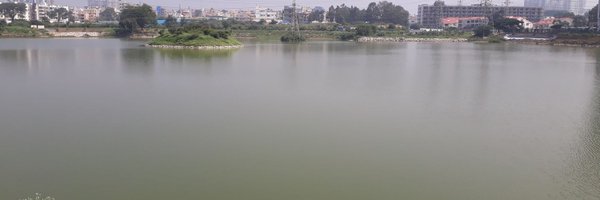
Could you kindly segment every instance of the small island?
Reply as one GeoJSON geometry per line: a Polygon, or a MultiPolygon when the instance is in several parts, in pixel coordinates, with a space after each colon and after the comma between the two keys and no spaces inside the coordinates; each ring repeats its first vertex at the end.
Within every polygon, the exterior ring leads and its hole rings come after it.
{"type": "Polygon", "coordinates": [[[194,27],[183,27],[179,28],[174,28],[162,30],[159,33],[160,35],[152,40],[147,46],[161,48],[190,49],[224,49],[241,48],[242,43],[231,37],[231,31],[216,30],[194,27]]]}

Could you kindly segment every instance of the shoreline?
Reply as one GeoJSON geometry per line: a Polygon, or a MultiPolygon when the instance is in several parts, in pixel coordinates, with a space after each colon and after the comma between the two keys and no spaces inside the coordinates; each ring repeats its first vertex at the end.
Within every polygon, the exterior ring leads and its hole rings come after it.
{"type": "Polygon", "coordinates": [[[172,45],[156,45],[146,44],[143,46],[153,48],[173,49],[187,49],[206,50],[210,50],[229,49],[237,49],[243,47],[243,45],[223,46],[192,46],[172,45]]]}
{"type": "Polygon", "coordinates": [[[571,43],[564,43],[553,41],[545,41],[529,40],[509,41],[505,41],[512,44],[516,44],[535,45],[556,46],[565,47],[575,47],[594,48],[600,48],[600,45],[591,44],[571,43]]]}
{"type": "MultiPolygon", "coordinates": [[[[396,42],[419,42],[428,43],[426,42],[435,43],[437,42],[442,43],[460,43],[464,42],[483,43],[488,43],[484,41],[472,41],[462,38],[413,38],[391,37],[362,37],[354,41],[360,43],[373,43],[396,42]]],[[[521,40],[507,40],[503,42],[514,44],[537,45],[569,47],[598,48],[600,48],[600,44],[585,44],[580,41],[564,42],[559,39],[543,41],[539,40],[530,40],[525,39],[521,40]]],[[[100,39],[121,38],[119,37],[106,36],[90,37],[60,37],[48,35],[40,36],[26,36],[4,35],[0,35],[0,39],[78,39],[100,39]]],[[[175,49],[197,49],[201,50],[220,49],[234,49],[243,47],[243,45],[225,46],[192,46],[170,45],[155,45],[145,44],[144,47],[175,49]]],[[[316,39],[313,41],[325,41],[329,39],[323,38],[316,39]]],[[[249,37],[242,37],[239,39],[256,39],[249,37]]],[[[145,37],[140,40],[147,40],[145,37]]],[[[138,39],[136,38],[126,38],[129,39],[138,39]]],[[[331,40],[335,42],[339,40],[331,40]]]]}
{"type": "Polygon", "coordinates": [[[374,42],[372,43],[383,42],[468,42],[468,39],[464,38],[413,38],[407,37],[409,38],[403,37],[361,37],[356,40],[356,41],[361,43],[374,42]]]}

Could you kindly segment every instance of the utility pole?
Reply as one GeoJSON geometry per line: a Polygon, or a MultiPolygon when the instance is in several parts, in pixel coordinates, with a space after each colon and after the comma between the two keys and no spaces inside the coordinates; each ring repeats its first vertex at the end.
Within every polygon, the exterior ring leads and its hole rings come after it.
{"type": "Polygon", "coordinates": [[[298,36],[300,35],[299,28],[299,20],[296,9],[296,0],[293,0],[292,9],[292,32],[295,33],[293,34],[298,36]]]}
{"type": "Polygon", "coordinates": [[[509,7],[512,2],[509,0],[505,0],[504,3],[503,3],[505,7],[504,8],[503,15],[505,16],[509,14],[509,7]]]}
{"type": "Polygon", "coordinates": [[[599,12],[600,8],[600,0],[598,0],[598,3],[596,9],[597,7],[596,13],[597,11],[597,16],[596,20],[597,18],[596,25],[597,31],[600,32],[600,10],[599,12]]]}
{"type": "Polygon", "coordinates": [[[487,17],[489,17],[491,22],[492,26],[494,26],[494,16],[493,9],[492,0],[481,0],[481,6],[485,7],[484,8],[484,15],[487,17]]]}
{"type": "Polygon", "coordinates": [[[434,4],[437,8],[436,7],[437,15],[438,19],[439,27],[444,27],[444,20],[443,22],[444,16],[444,12],[443,10],[445,5],[443,1],[439,0],[437,0],[434,4]]]}

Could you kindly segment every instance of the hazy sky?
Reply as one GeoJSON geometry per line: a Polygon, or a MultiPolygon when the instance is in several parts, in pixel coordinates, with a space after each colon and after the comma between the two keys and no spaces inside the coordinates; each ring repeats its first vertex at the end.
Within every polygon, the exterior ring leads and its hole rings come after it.
{"type": "MultiPolygon", "coordinates": [[[[292,0],[214,0],[127,0],[127,2],[133,3],[137,3],[141,2],[150,4],[151,5],[159,5],[167,7],[178,7],[180,4],[182,7],[203,8],[210,8],[237,9],[248,9],[253,8],[257,5],[264,7],[277,8],[281,8],[285,5],[291,4],[292,0]]],[[[366,8],[369,2],[380,1],[378,0],[297,0],[298,5],[304,5],[328,7],[331,5],[337,5],[344,3],[362,8],[366,8]]],[[[412,14],[415,14],[418,4],[431,4],[436,0],[387,0],[389,1],[402,6],[412,14]]],[[[87,0],[55,0],[56,3],[82,6],[87,4],[87,0]]],[[[478,2],[480,0],[463,0],[463,4],[472,4],[478,2]]],[[[523,5],[522,0],[511,0],[514,5],[523,5]]],[[[456,4],[458,0],[447,0],[446,4],[456,4]]],[[[505,0],[494,0],[494,3],[499,4],[505,0]]]]}

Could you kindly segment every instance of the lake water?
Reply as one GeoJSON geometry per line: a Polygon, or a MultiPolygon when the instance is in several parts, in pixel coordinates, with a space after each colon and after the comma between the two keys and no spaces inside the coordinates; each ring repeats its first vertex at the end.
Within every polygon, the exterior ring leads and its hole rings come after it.
{"type": "Polygon", "coordinates": [[[600,199],[600,49],[506,44],[437,43],[358,44],[349,42],[309,42],[298,45],[247,42],[242,49],[229,51],[162,50],[140,47],[143,42],[112,39],[1,39],[0,44],[0,199],[14,200],[42,193],[60,200],[154,200],[177,199],[234,200],[316,200],[479,199],[494,200],[517,199],[600,199]]]}

